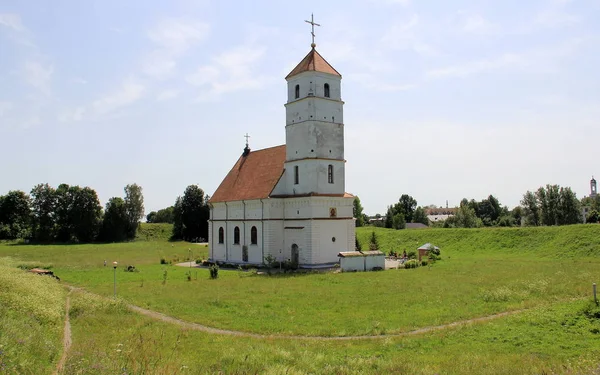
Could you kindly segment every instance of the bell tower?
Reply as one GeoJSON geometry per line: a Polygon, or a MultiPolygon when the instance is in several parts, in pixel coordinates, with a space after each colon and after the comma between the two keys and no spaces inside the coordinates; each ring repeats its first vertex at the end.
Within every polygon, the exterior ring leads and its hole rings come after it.
{"type": "Polygon", "coordinates": [[[593,198],[597,196],[597,183],[594,177],[592,175],[592,179],[590,181],[590,196],[593,198]]]}
{"type": "Polygon", "coordinates": [[[287,193],[291,195],[318,194],[344,194],[345,190],[344,130],[343,119],[343,102],[341,98],[341,75],[317,52],[314,40],[314,29],[315,23],[311,20],[313,31],[313,41],[310,51],[303,59],[286,77],[288,88],[288,99],[286,105],[286,160],[285,164],[287,193]]]}

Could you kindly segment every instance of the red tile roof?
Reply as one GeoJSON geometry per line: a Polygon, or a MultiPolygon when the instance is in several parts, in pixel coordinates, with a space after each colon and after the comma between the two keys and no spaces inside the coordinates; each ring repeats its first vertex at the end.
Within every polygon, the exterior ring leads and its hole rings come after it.
{"type": "Polygon", "coordinates": [[[340,73],[335,70],[317,51],[313,48],[306,56],[285,78],[286,79],[306,71],[314,71],[326,73],[342,77],[341,76],[340,73]]]}
{"type": "Polygon", "coordinates": [[[228,174],[224,179],[210,199],[210,203],[221,202],[267,198],[279,180],[284,170],[284,164],[286,157],[286,145],[278,146],[250,152],[247,156],[241,156],[228,174]]]}

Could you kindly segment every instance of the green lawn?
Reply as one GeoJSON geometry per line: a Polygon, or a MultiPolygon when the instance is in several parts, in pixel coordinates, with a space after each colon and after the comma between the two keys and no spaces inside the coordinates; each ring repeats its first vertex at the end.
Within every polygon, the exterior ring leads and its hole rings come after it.
{"type": "MultiPolygon", "coordinates": [[[[160,258],[185,260],[192,251],[192,258],[206,258],[208,249],[199,245],[161,240],[113,244],[71,245],[22,245],[0,244],[0,258],[10,256],[13,260],[3,260],[0,285],[0,363],[10,363],[14,373],[48,373],[60,354],[60,331],[65,292],[50,278],[28,275],[14,267],[26,261],[49,264],[62,281],[108,297],[113,294],[113,269],[103,266],[103,260],[118,260],[117,291],[120,298],[117,302],[74,291],[71,312],[74,338],[65,373],[78,374],[128,373],[172,374],[177,373],[368,373],[455,374],[482,373],[495,374],[528,373],[600,373],[597,359],[600,354],[600,312],[590,312],[591,283],[600,281],[600,226],[581,225],[557,228],[389,230],[376,229],[383,251],[410,249],[429,241],[441,247],[443,259],[432,267],[382,272],[261,276],[246,272],[221,270],[218,280],[209,280],[207,270],[192,270],[192,281],[187,281],[187,268],[159,264],[160,258]],[[468,327],[456,328],[415,336],[339,341],[240,338],[187,331],[128,312],[123,305],[126,301],[183,319],[222,328],[261,333],[311,335],[357,335],[395,333],[510,310],[528,308],[525,312],[468,327]],[[139,272],[123,272],[124,265],[135,265],[139,272]]],[[[364,245],[373,228],[359,228],[357,235],[364,245]]]]}

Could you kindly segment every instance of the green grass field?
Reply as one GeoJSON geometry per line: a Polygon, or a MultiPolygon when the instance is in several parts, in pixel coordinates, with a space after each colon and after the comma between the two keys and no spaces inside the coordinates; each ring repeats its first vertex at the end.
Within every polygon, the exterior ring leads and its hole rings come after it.
{"type": "MultiPolygon", "coordinates": [[[[145,225],[140,236],[149,240],[120,244],[66,245],[22,245],[0,244],[0,257],[12,257],[2,262],[2,273],[35,279],[51,290],[47,305],[60,312],[51,322],[31,318],[38,326],[29,335],[45,337],[49,344],[20,351],[5,350],[16,345],[19,335],[2,333],[23,330],[30,322],[18,322],[19,315],[36,317],[35,304],[22,304],[0,312],[0,363],[23,364],[11,373],[35,373],[34,366],[50,370],[61,350],[60,333],[66,292],[50,279],[26,274],[14,267],[26,261],[50,264],[62,283],[77,286],[95,294],[80,291],[72,292],[71,318],[73,341],[64,374],[141,373],[173,374],[178,373],[378,373],[453,374],[476,373],[500,374],[523,373],[600,373],[600,312],[590,305],[591,283],[600,281],[600,226],[575,226],[556,228],[491,228],[478,229],[376,230],[383,251],[412,249],[429,241],[442,248],[442,260],[431,267],[366,273],[339,273],[265,276],[246,272],[221,270],[217,280],[209,280],[207,269],[192,270],[192,280],[187,282],[187,268],[159,264],[160,259],[206,258],[208,249],[200,245],[167,241],[169,229],[145,225]],[[227,329],[273,335],[332,336],[393,334],[508,311],[528,309],[517,314],[482,323],[411,336],[343,341],[322,341],[314,339],[252,338],[224,336],[187,330],[138,315],[124,308],[127,302],[192,322],[227,329]],[[118,260],[117,291],[120,298],[112,303],[113,269],[102,265],[104,260],[118,260]],[[135,265],[139,272],[123,272],[124,265],[135,265]]],[[[6,283],[0,280],[0,301],[26,300],[26,291],[1,286],[6,283]]],[[[365,248],[372,228],[359,228],[356,233],[365,248]]],[[[13,277],[13,286],[25,281],[13,277]]],[[[36,284],[39,294],[45,290],[36,284]]]]}

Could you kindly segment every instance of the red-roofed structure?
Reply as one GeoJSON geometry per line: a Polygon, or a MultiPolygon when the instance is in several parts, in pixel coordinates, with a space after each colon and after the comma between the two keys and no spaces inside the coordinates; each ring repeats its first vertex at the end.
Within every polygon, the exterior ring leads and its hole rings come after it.
{"type": "Polygon", "coordinates": [[[338,253],[355,249],[355,225],[353,215],[354,196],[345,192],[345,176],[343,102],[341,98],[341,75],[313,48],[286,78],[288,89],[285,127],[287,144],[255,151],[251,151],[248,145],[210,199],[209,241],[211,261],[236,264],[263,264],[268,256],[302,267],[329,267],[339,262],[338,253]]]}

